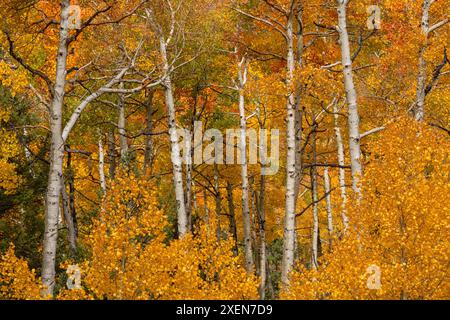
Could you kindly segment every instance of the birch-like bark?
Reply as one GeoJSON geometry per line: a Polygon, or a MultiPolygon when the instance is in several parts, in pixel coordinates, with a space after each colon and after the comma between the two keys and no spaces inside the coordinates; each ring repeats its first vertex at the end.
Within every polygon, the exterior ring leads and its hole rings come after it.
{"type": "Polygon", "coordinates": [[[259,225],[260,247],[260,273],[261,281],[259,289],[260,297],[261,301],[265,299],[265,295],[267,278],[267,255],[266,251],[265,216],[265,175],[260,175],[260,187],[259,200],[258,213],[259,225]]]}
{"type": "MultiPolygon", "coordinates": [[[[300,186],[302,171],[302,136],[303,132],[302,123],[303,113],[301,107],[301,84],[299,81],[296,85],[295,102],[295,132],[296,152],[295,161],[296,165],[295,198],[295,202],[297,203],[298,198],[300,191],[300,186]]],[[[296,34],[297,34],[297,56],[295,60],[297,66],[301,66],[303,58],[304,45],[303,41],[303,23],[302,19],[303,11],[303,7],[300,2],[297,7],[296,17],[298,30],[296,34]]]]}
{"type": "Polygon", "coordinates": [[[295,213],[296,193],[295,195],[297,171],[296,170],[296,132],[295,101],[295,94],[293,88],[293,80],[295,64],[294,57],[293,12],[290,12],[288,19],[286,35],[287,45],[287,75],[286,79],[287,93],[287,149],[286,172],[286,197],[283,242],[283,251],[281,277],[283,284],[287,285],[289,282],[289,275],[293,267],[294,261],[295,235],[295,213]]]}
{"type": "Polygon", "coordinates": [[[57,246],[59,205],[61,190],[62,172],[64,153],[64,142],[62,136],[62,109],[64,102],[66,78],[66,68],[68,51],[67,49],[69,8],[70,0],[61,0],[60,28],[59,35],[59,41],[56,66],[56,77],[54,89],[54,96],[51,105],[50,125],[51,135],[50,166],[48,183],[46,195],[45,229],[44,233],[42,269],[42,283],[44,287],[43,295],[52,297],[55,283],[55,262],[57,246]]]}
{"type": "Polygon", "coordinates": [[[247,79],[248,64],[245,57],[239,62],[238,69],[239,91],[239,106],[240,128],[239,144],[241,164],[241,177],[242,183],[241,187],[242,191],[242,209],[244,229],[244,240],[245,262],[246,273],[249,275],[253,272],[254,265],[251,238],[251,223],[249,203],[249,192],[248,169],[246,150],[247,122],[245,111],[245,101],[244,90],[247,79]]]}
{"type": "MultiPolygon", "coordinates": [[[[314,270],[318,268],[318,263],[319,237],[319,228],[318,205],[317,182],[317,171],[316,166],[311,166],[310,170],[311,188],[312,197],[313,205],[313,217],[312,240],[311,249],[311,266],[314,270]]],[[[317,130],[316,123],[311,137],[312,138],[313,148],[313,163],[317,163],[316,136],[316,128],[317,130]]]]}
{"type": "MultiPolygon", "coordinates": [[[[197,214],[198,213],[198,209],[197,196],[195,190],[195,182],[196,181],[192,180],[192,198],[193,212],[197,214]]],[[[189,225],[189,229],[192,230],[192,214],[188,221],[189,225]]]]}
{"type": "MultiPolygon", "coordinates": [[[[187,227],[188,231],[192,231],[192,209],[194,192],[193,189],[193,183],[192,174],[193,168],[192,161],[191,163],[187,163],[185,168],[186,170],[186,209],[187,223],[187,227]]],[[[192,158],[192,152],[191,154],[191,160],[192,158]]]]}
{"type": "Polygon", "coordinates": [[[100,136],[98,144],[99,154],[99,167],[98,165],[99,173],[99,177],[101,190],[102,194],[105,194],[106,190],[106,183],[104,167],[104,151],[102,139],[100,136]]]}
{"type": "Polygon", "coordinates": [[[169,131],[171,147],[171,157],[173,169],[173,177],[175,192],[177,212],[178,233],[182,238],[187,232],[187,218],[185,206],[185,200],[183,186],[182,161],[181,160],[180,153],[179,138],[176,129],[176,117],[175,106],[173,98],[172,85],[169,77],[164,81],[165,91],[165,97],[169,115],[169,131]]]}
{"type": "Polygon", "coordinates": [[[173,94],[171,75],[170,76],[171,70],[169,64],[167,52],[167,43],[161,35],[160,40],[160,52],[163,62],[164,79],[162,83],[164,87],[165,97],[165,101],[168,113],[168,122],[171,150],[171,158],[173,169],[173,177],[175,192],[177,212],[178,233],[181,238],[188,232],[188,221],[186,213],[183,183],[182,160],[180,154],[179,136],[178,136],[176,124],[176,112],[173,94]]]}
{"type": "Polygon", "coordinates": [[[252,241],[252,245],[255,263],[254,262],[255,272],[256,276],[261,276],[260,269],[261,265],[259,264],[260,260],[260,251],[259,253],[260,246],[258,243],[259,228],[257,227],[258,223],[257,222],[259,214],[258,209],[259,205],[258,200],[259,202],[259,196],[257,195],[257,191],[252,188],[254,182],[252,177],[249,182],[250,206],[251,229],[252,241]]]}
{"type": "MultiPolygon", "coordinates": [[[[425,99],[428,91],[432,89],[434,83],[431,83],[429,90],[426,83],[427,79],[427,63],[425,57],[425,52],[429,44],[428,40],[431,34],[436,30],[444,26],[450,22],[449,18],[444,19],[430,26],[428,21],[430,20],[429,15],[430,9],[435,0],[424,0],[422,6],[421,31],[425,38],[424,42],[420,47],[419,51],[418,64],[418,71],[416,93],[416,102],[413,110],[414,112],[414,116],[417,121],[423,121],[425,113],[425,99]]],[[[440,71],[438,71],[437,75],[435,79],[438,79],[440,71]]],[[[443,64],[445,66],[445,59],[443,64]]]]}
{"type": "MultiPolygon", "coordinates": [[[[260,184],[258,204],[257,211],[258,209],[258,223],[259,227],[260,247],[260,263],[259,261],[260,269],[260,273],[261,281],[259,289],[260,297],[261,300],[264,300],[266,296],[267,270],[268,270],[267,265],[268,265],[267,258],[266,240],[265,219],[265,203],[266,181],[264,171],[264,167],[267,166],[267,141],[260,136],[260,159],[261,165],[260,184]]],[[[260,125],[260,130],[265,130],[265,126],[263,121],[258,116],[259,127],[260,125]]]]}
{"type": "Polygon", "coordinates": [[[146,8],[146,14],[150,25],[157,36],[159,41],[159,51],[162,61],[163,76],[161,84],[164,86],[165,102],[168,114],[168,124],[170,140],[172,168],[173,168],[173,177],[176,202],[178,234],[180,238],[187,234],[188,230],[188,218],[186,212],[186,206],[183,182],[182,161],[180,153],[179,136],[177,132],[176,112],[172,84],[171,74],[173,70],[169,60],[167,49],[168,45],[173,39],[175,29],[177,25],[176,20],[176,11],[172,6],[170,2],[167,2],[170,10],[170,29],[166,40],[163,29],[156,19],[152,8],[146,8]]]}
{"type": "Polygon", "coordinates": [[[332,250],[332,246],[334,234],[333,221],[332,209],[331,194],[331,189],[329,171],[328,167],[324,167],[324,187],[326,203],[327,221],[327,225],[329,241],[328,242],[330,252],[332,250]]]}
{"type": "MultiPolygon", "coordinates": [[[[426,72],[427,64],[424,56],[426,49],[426,42],[420,46],[419,52],[418,63],[417,88],[416,86],[416,104],[414,110],[414,116],[417,121],[423,121],[424,115],[425,95],[427,73],[426,72]]],[[[431,6],[432,0],[424,0],[423,3],[422,8],[421,27],[421,31],[426,38],[428,38],[429,20],[429,10],[431,6]]]]}
{"type": "Polygon", "coordinates": [[[352,179],[352,187],[357,196],[360,198],[361,194],[359,182],[362,175],[361,157],[360,136],[359,125],[360,119],[358,111],[357,99],[357,95],[353,79],[352,63],[349,39],[347,28],[347,23],[346,12],[348,0],[337,0],[338,24],[337,30],[338,30],[340,39],[341,55],[341,61],[343,68],[343,72],[346,95],[346,99],[348,106],[348,119],[349,141],[349,145],[352,179]]]}
{"type": "Polygon", "coordinates": [[[339,183],[342,203],[341,204],[341,215],[342,221],[344,228],[344,233],[348,226],[348,222],[349,224],[348,218],[346,214],[346,208],[347,196],[346,192],[345,171],[344,167],[345,165],[345,158],[343,141],[340,129],[339,123],[339,119],[337,103],[335,103],[333,107],[334,117],[334,128],[336,140],[337,148],[337,152],[339,168],[339,183]]]}

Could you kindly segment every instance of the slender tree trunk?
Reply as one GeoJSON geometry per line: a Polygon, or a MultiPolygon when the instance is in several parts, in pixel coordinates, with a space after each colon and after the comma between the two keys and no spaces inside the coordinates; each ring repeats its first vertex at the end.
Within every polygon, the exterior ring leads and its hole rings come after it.
{"type": "Polygon", "coordinates": [[[260,253],[259,251],[260,247],[258,243],[259,229],[257,220],[259,219],[259,197],[256,190],[252,187],[254,186],[254,181],[253,177],[249,179],[250,211],[251,225],[252,245],[254,257],[254,261],[255,272],[257,276],[260,276],[260,253]]]}
{"type": "Polygon", "coordinates": [[[195,147],[194,137],[195,133],[192,133],[195,128],[194,124],[195,122],[195,108],[191,120],[190,129],[187,137],[184,138],[189,139],[189,150],[187,150],[188,154],[188,160],[186,163],[186,205],[187,225],[188,231],[192,231],[192,214],[193,200],[195,206],[194,183],[192,176],[193,168],[194,149],[195,147]]]}
{"type": "Polygon", "coordinates": [[[153,160],[153,140],[151,135],[153,131],[153,115],[154,109],[153,105],[154,89],[148,90],[148,95],[146,103],[146,113],[145,144],[144,163],[143,167],[143,171],[146,172],[146,170],[152,166],[153,160]]]}
{"type": "MultiPolygon", "coordinates": [[[[310,170],[311,182],[311,189],[313,205],[313,222],[312,235],[311,266],[314,270],[318,268],[319,241],[320,241],[319,232],[318,202],[317,185],[317,170],[315,166],[311,166],[310,170]]],[[[312,132],[313,154],[313,163],[317,162],[316,137],[316,123],[314,123],[313,134],[312,132]]]]}
{"type": "Polygon", "coordinates": [[[246,81],[247,67],[247,62],[245,56],[239,64],[238,72],[239,84],[239,106],[240,128],[240,133],[239,144],[241,163],[241,175],[242,183],[241,187],[242,191],[242,209],[244,229],[245,268],[248,274],[252,274],[254,265],[251,238],[251,224],[249,204],[249,192],[248,167],[246,153],[246,146],[247,126],[246,122],[244,89],[246,81]]]}
{"type": "MultiPolygon", "coordinates": [[[[261,300],[265,300],[266,296],[266,289],[268,268],[266,242],[265,217],[265,195],[266,189],[265,185],[266,181],[265,176],[263,172],[264,167],[267,166],[267,141],[263,140],[260,143],[260,159],[261,165],[260,184],[258,204],[257,211],[258,209],[258,223],[259,227],[260,247],[260,273],[261,281],[259,289],[260,297],[261,300]]],[[[258,118],[260,130],[265,130],[265,124],[258,118]]]]}
{"type": "MultiPolygon", "coordinates": [[[[195,190],[195,183],[196,182],[192,181],[192,196],[193,212],[197,214],[198,212],[197,196],[195,190]]],[[[192,229],[193,221],[192,222],[193,218],[192,213],[191,211],[191,216],[189,220],[188,221],[190,230],[192,229]]]]}
{"type": "Polygon", "coordinates": [[[424,111],[426,91],[427,70],[427,63],[424,55],[427,48],[427,42],[429,26],[429,10],[431,6],[432,0],[424,0],[422,7],[421,30],[426,38],[425,43],[421,44],[419,51],[418,62],[418,73],[417,77],[416,98],[416,103],[414,109],[414,116],[417,121],[423,121],[424,117],[424,111]]]}
{"type": "Polygon", "coordinates": [[[235,255],[238,255],[238,246],[237,231],[235,215],[235,210],[233,196],[233,188],[230,182],[227,182],[227,197],[229,216],[229,232],[232,236],[234,241],[234,247],[233,251],[235,255]]]}
{"type": "MultiPolygon", "coordinates": [[[[128,145],[126,129],[126,124],[125,103],[123,94],[119,94],[119,99],[118,108],[119,112],[118,123],[118,129],[120,145],[120,155],[122,164],[123,164],[127,161],[128,149],[128,145]]],[[[123,89],[123,83],[119,86],[123,89]]]]}
{"type": "Polygon", "coordinates": [[[293,76],[295,63],[294,60],[294,46],[293,23],[293,13],[289,15],[287,26],[287,76],[286,83],[288,92],[287,97],[287,149],[286,172],[286,206],[284,224],[283,249],[281,279],[286,286],[289,282],[289,275],[293,267],[294,261],[295,235],[295,228],[296,180],[297,175],[296,168],[296,137],[295,96],[293,88],[293,76]]]}
{"type": "Polygon", "coordinates": [[[341,206],[341,215],[342,221],[344,228],[344,233],[347,228],[349,223],[348,218],[346,214],[346,207],[347,197],[346,193],[345,170],[344,168],[345,164],[345,158],[343,141],[339,125],[339,117],[338,113],[339,111],[337,107],[337,103],[335,103],[333,108],[334,116],[334,128],[336,140],[338,157],[339,171],[339,183],[342,201],[341,206]]]}
{"type": "Polygon", "coordinates": [[[255,263],[254,264],[255,268],[255,272],[257,276],[261,276],[260,253],[259,251],[260,247],[258,244],[258,238],[259,230],[257,222],[259,216],[258,207],[259,207],[257,191],[252,188],[253,183],[253,179],[249,182],[250,190],[250,207],[251,227],[252,241],[252,245],[254,256],[255,263]]]}
{"type": "Polygon", "coordinates": [[[102,138],[101,136],[99,139],[98,145],[99,153],[99,168],[98,166],[99,172],[99,176],[101,191],[103,195],[106,191],[106,182],[104,170],[104,152],[102,138]]]}
{"type": "Polygon", "coordinates": [[[359,123],[360,119],[358,111],[357,96],[353,79],[352,63],[349,39],[347,28],[347,23],[346,12],[348,0],[337,0],[338,22],[338,30],[340,39],[341,53],[341,61],[343,69],[344,82],[348,107],[348,118],[349,144],[352,178],[352,187],[357,196],[361,197],[359,182],[362,175],[361,156],[359,123]]]}
{"type": "Polygon", "coordinates": [[[329,171],[328,167],[324,167],[324,185],[326,201],[327,223],[329,242],[328,241],[330,251],[332,250],[332,246],[334,234],[333,221],[332,209],[331,194],[331,189],[329,171]]]}
{"type": "MultiPolygon", "coordinates": [[[[298,198],[300,191],[300,184],[302,176],[302,136],[303,132],[302,123],[303,114],[301,106],[301,92],[302,90],[300,81],[296,84],[295,103],[295,137],[296,147],[295,166],[296,170],[295,191],[295,203],[297,203],[298,198]]],[[[301,66],[303,57],[304,46],[303,39],[303,24],[302,20],[303,8],[301,3],[299,3],[297,9],[297,22],[298,26],[297,37],[297,57],[296,62],[297,66],[301,66]]]]}
{"type": "Polygon", "coordinates": [[[260,299],[263,300],[265,299],[265,295],[267,278],[267,260],[266,245],[265,222],[265,176],[261,174],[260,179],[260,188],[259,201],[258,212],[260,240],[260,273],[261,281],[259,289],[260,295],[260,299]]]}
{"type": "Polygon", "coordinates": [[[171,75],[170,74],[171,72],[168,60],[166,42],[161,36],[160,41],[160,53],[163,59],[165,79],[164,79],[163,83],[165,94],[165,101],[169,117],[168,121],[171,149],[171,158],[173,169],[173,177],[177,209],[177,220],[179,237],[183,237],[188,231],[188,220],[186,212],[183,183],[182,160],[180,154],[179,136],[178,136],[176,124],[176,112],[173,94],[171,75]]]}
{"type": "Polygon", "coordinates": [[[61,190],[62,171],[64,154],[64,142],[62,138],[62,109],[64,102],[66,78],[67,51],[69,4],[69,0],[61,0],[61,9],[60,22],[59,41],[56,68],[56,78],[54,90],[54,95],[51,105],[50,127],[51,131],[50,168],[46,197],[45,229],[44,233],[43,250],[42,273],[41,275],[44,288],[43,294],[47,296],[53,296],[53,292],[55,283],[55,263],[57,246],[59,205],[61,190]]]}
{"type": "MultiPolygon", "coordinates": [[[[192,163],[187,163],[186,166],[186,207],[187,223],[187,227],[188,231],[191,231],[192,227],[192,215],[193,193],[193,182],[192,175],[193,167],[192,163]]],[[[191,158],[192,160],[192,155],[191,158]]]]}
{"type": "Polygon", "coordinates": [[[75,239],[79,238],[78,237],[78,227],[76,211],[75,202],[75,193],[74,172],[71,163],[72,158],[71,153],[68,153],[67,160],[67,167],[68,175],[66,181],[68,182],[69,188],[69,207],[72,219],[72,221],[74,229],[75,239]]]}

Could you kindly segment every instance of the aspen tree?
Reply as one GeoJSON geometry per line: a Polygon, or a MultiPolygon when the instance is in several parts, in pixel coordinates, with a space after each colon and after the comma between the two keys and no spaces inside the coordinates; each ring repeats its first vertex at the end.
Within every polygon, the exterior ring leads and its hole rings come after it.
{"type": "Polygon", "coordinates": [[[354,84],[352,62],[349,37],[347,27],[347,7],[349,0],[337,0],[338,24],[337,29],[339,34],[341,53],[341,63],[343,67],[344,84],[346,93],[346,99],[348,107],[348,122],[349,144],[352,178],[352,188],[359,198],[361,195],[359,184],[360,179],[362,175],[361,156],[360,135],[360,131],[359,127],[360,123],[360,117],[358,112],[357,93],[354,84]]]}

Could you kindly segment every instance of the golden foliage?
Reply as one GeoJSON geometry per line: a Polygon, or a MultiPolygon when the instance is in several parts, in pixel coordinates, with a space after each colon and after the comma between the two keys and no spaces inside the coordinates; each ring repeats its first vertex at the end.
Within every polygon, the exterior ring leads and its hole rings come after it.
{"type": "Polygon", "coordinates": [[[257,297],[257,282],[255,277],[247,278],[245,271],[239,264],[239,258],[232,255],[232,241],[226,240],[217,243],[213,226],[201,226],[196,236],[191,235],[166,243],[164,228],[168,225],[165,215],[157,206],[154,187],[146,179],[132,176],[117,179],[104,201],[101,215],[95,223],[89,241],[89,245],[92,251],[92,257],[82,265],[83,277],[82,283],[86,292],[70,293],[63,292],[61,297],[75,298],[126,299],[248,299],[257,297]]]}
{"type": "Polygon", "coordinates": [[[11,245],[7,251],[0,258],[0,299],[17,299],[21,300],[25,299],[29,299],[33,300],[41,298],[40,293],[42,288],[39,284],[40,280],[36,277],[35,270],[30,270],[26,261],[23,259],[16,257],[14,251],[14,245],[11,245]]]}
{"type": "Polygon", "coordinates": [[[450,147],[449,139],[436,130],[408,119],[400,119],[389,127],[373,145],[370,151],[370,160],[365,171],[363,190],[363,198],[359,204],[349,208],[351,226],[343,240],[337,242],[333,252],[327,253],[320,259],[321,266],[318,271],[302,268],[292,274],[292,286],[282,294],[284,298],[313,299],[443,299],[450,297],[450,279],[448,273],[450,250],[448,245],[450,238],[450,209],[447,197],[450,191],[448,151],[450,147]],[[369,289],[367,269],[372,265],[379,266],[381,273],[381,288],[377,290],[369,289]]]}

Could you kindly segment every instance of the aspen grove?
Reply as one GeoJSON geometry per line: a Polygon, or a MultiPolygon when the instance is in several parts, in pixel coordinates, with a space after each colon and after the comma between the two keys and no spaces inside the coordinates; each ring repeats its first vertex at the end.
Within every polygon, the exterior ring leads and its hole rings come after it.
{"type": "Polygon", "coordinates": [[[116,0],[2,0],[0,30],[0,299],[170,299],[268,299],[450,299],[450,0],[116,0]]]}

